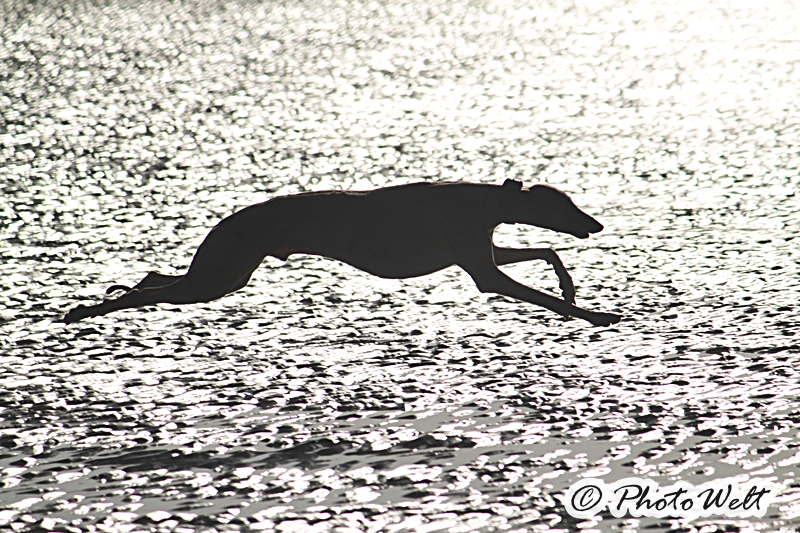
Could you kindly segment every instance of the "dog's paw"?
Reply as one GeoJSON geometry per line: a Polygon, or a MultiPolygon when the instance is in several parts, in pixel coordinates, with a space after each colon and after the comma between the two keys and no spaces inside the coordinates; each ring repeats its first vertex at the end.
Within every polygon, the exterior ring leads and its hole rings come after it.
{"type": "Polygon", "coordinates": [[[63,318],[64,324],[71,324],[89,316],[89,312],[87,307],[83,305],[78,305],[67,313],[63,318]]]}
{"type": "Polygon", "coordinates": [[[607,326],[618,323],[622,319],[622,315],[619,315],[611,313],[593,313],[591,317],[587,319],[592,325],[597,326],[607,326]]]}
{"type": "Polygon", "coordinates": [[[573,280],[569,274],[560,262],[557,255],[553,252],[552,264],[559,279],[559,288],[561,291],[563,300],[568,303],[575,304],[575,300],[576,292],[573,280]]]}

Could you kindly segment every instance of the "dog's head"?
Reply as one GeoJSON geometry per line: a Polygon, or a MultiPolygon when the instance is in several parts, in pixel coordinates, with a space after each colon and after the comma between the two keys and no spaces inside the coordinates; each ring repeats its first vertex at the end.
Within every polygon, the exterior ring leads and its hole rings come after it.
{"type": "Polygon", "coordinates": [[[522,183],[516,180],[506,179],[502,186],[504,190],[513,195],[514,201],[510,203],[515,218],[514,222],[532,225],[563,233],[567,233],[580,238],[587,238],[590,234],[599,232],[603,229],[603,225],[593,218],[579,209],[566,194],[552,187],[545,185],[536,185],[529,187],[523,187],[522,183]]]}

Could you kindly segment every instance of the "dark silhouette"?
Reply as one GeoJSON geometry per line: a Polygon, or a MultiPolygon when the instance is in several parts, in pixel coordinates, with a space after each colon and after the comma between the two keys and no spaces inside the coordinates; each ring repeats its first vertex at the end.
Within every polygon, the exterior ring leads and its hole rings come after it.
{"type": "Polygon", "coordinates": [[[110,287],[107,293],[121,289],[127,291],[122,296],[91,306],[78,305],[63,318],[66,324],[119,310],[159,303],[187,304],[211,301],[242,288],[265,257],[272,256],[285,261],[290,255],[299,253],[323,256],[339,260],[376,276],[395,279],[422,276],[456,264],[470,274],[480,291],[494,293],[542,306],[561,315],[578,317],[596,325],[608,325],[620,321],[621,315],[592,312],[574,306],[575,289],[572,280],[557,254],[551,249],[511,249],[494,246],[492,240],[493,229],[501,223],[524,223],[584,238],[603,229],[601,224],[577,208],[565,193],[544,185],[523,188],[521,182],[507,179],[502,186],[464,183],[419,183],[360,192],[331,191],[306,193],[280,197],[242,209],[218,223],[199,247],[186,275],[168,276],[152,272],[133,288],[117,285],[110,287]],[[535,259],[548,261],[558,276],[564,300],[547,295],[516,282],[499,270],[496,266],[535,259]]]}

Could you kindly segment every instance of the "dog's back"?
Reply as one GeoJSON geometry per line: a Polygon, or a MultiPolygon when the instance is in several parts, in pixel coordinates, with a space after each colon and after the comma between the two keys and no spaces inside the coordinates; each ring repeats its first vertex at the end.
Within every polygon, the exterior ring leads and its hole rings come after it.
{"type": "Polygon", "coordinates": [[[361,192],[338,191],[302,194],[277,198],[260,205],[272,212],[268,219],[281,222],[283,230],[276,238],[270,254],[283,258],[295,252],[323,256],[339,260],[378,276],[396,278],[415,277],[433,272],[457,263],[467,241],[490,230],[489,214],[484,208],[488,198],[500,187],[489,185],[453,183],[437,184],[420,183],[361,192]]]}

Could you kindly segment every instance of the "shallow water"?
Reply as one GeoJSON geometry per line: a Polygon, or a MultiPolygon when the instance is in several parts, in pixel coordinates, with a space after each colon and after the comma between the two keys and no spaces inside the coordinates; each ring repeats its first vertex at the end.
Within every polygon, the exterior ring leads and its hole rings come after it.
{"type": "MultiPolygon", "coordinates": [[[[800,526],[798,340],[798,210],[800,11],[792,2],[678,2],[669,7],[642,2],[460,2],[378,3],[116,2],[102,8],[57,2],[1,6],[0,262],[0,526],[19,531],[523,531],[566,530],[785,531],[800,526]],[[495,238],[500,245],[553,245],[573,275],[581,307],[625,313],[625,321],[612,328],[593,328],[528,305],[479,293],[467,275],[455,268],[406,282],[376,279],[335,261],[306,257],[266,261],[245,290],[210,304],[125,311],[65,327],[58,317],[77,303],[95,301],[114,283],[135,283],[149,271],[181,272],[211,225],[232,211],[278,194],[335,188],[360,189],[423,180],[499,182],[508,177],[559,186],[607,228],[587,241],[534,229],[502,227],[495,238]],[[734,476],[766,477],[782,484],[782,495],[761,519],[571,519],[557,497],[585,475],[612,481],[630,476],[651,476],[663,486],[734,476]]],[[[558,280],[542,264],[503,267],[518,280],[555,293],[558,280]]]]}

